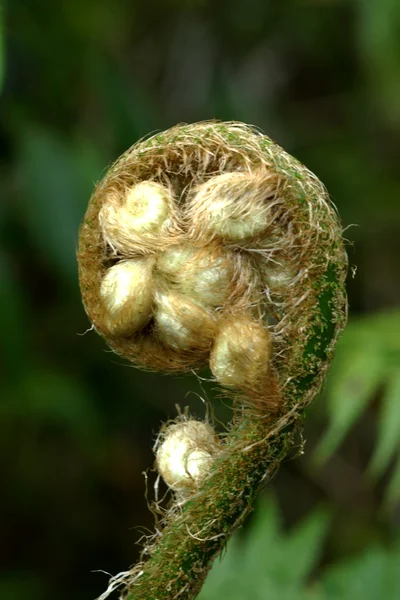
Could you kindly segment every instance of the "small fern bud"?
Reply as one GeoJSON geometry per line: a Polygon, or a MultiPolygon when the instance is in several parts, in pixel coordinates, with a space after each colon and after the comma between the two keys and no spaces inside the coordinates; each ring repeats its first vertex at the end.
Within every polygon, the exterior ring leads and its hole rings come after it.
{"type": "Polygon", "coordinates": [[[228,242],[239,244],[244,241],[256,238],[265,232],[272,220],[270,209],[268,202],[276,193],[276,178],[270,173],[252,173],[240,172],[228,172],[211,178],[204,183],[194,187],[187,209],[188,217],[191,221],[193,234],[200,239],[211,238],[217,236],[228,242]]]}
{"type": "Polygon", "coordinates": [[[155,296],[156,307],[154,316],[155,320],[155,326],[158,336],[162,342],[171,347],[178,350],[188,350],[192,348],[199,350],[206,350],[211,346],[211,342],[215,332],[216,322],[214,317],[207,311],[199,305],[180,295],[172,293],[163,293],[157,292],[155,296]]]}
{"type": "Polygon", "coordinates": [[[110,333],[114,335],[129,335],[141,329],[151,318],[153,303],[152,269],[154,262],[152,258],[141,258],[120,262],[108,269],[101,283],[100,294],[105,312],[105,324],[110,333]]]}
{"type": "Polygon", "coordinates": [[[169,426],[161,434],[156,453],[156,465],[160,474],[170,488],[182,494],[193,491],[210,471],[214,457],[219,448],[217,435],[209,424],[191,419],[186,421],[180,421],[169,426]]]}
{"type": "Polygon", "coordinates": [[[267,328],[259,322],[244,316],[238,316],[234,320],[230,320],[222,324],[216,336],[210,357],[210,368],[219,383],[224,386],[242,389],[258,389],[261,383],[265,383],[269,370],[270,348],[270,337],[267,328]]]}
{"type": "Polygon", "coordinates": [[[111,248],[121,253],[153,251],[152,245],[157,239],[157,234],[168,228],[173,206],[173,198],[169,189],[162,184],[152,181],[143,181],[127,189],[122,199],[115,194],[110,193],[108,199],[104,204],[99,213],[99,222],[105,239],[111,248]]]}
{"type": "Polygon", "coordinates": [[[169,248],[161,255],[157,263],[157,268],[166,281],[178,289],[181,293],[206,307],[212,308],[224,304],[229,298],[232,292],[234,271],[234,257],[227,252],[223,253],[220,249],[207,248],[206,252],[193,247],[180,245],[169,248]]]}

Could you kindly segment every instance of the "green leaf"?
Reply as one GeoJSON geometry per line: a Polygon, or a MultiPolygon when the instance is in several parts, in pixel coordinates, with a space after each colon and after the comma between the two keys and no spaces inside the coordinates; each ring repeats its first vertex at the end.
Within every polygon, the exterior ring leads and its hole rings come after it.
{"type": "Polygon", "coordinates": [[[393,473],[389,484],[386,491],[385,504],[389,509],[394,507],[400,500],[400,456],[399,456],[393,473]]]}
{"type": "Polygon", "coordinates": [[[263,498],[259,506],[252,519],[246,543],[246,553],[242,557],[245,565],[249,568],[257,571],[266,569],[266,565],[270,566],[277,554],[277,549],[280,544],[280,517],[278,507],[276,501],[271,497],[267,499],[263,498]],[[271,559],[268,555],[272,547],[274,556],[271,559]]]}
{"type": "Polygon", "coordinates": [[[302,600],[308,598],[317,600],[318,596],[314,593],[311,597],[302,589],[302,585],[317,561],[322,543],[329,524],[329,517],[326,511],[317,511],[306,518],[287,536],[280,532],[280,517],[276,502],[271,498],[263,501],[256,511],[247,535],[243,537],[236,534],[228,547],[226,555],[219,563],[215,563],[198,600],[216,600],[222,597],[228,597],[234,600],[276,598],[283,600],[302,600]]]}
{"type": "MultiPolygon", "coordinates": [[[[364,336],[373,336],[373,338],[379,340],[379,344],[384,347],[384,350],[389,353],[388,362],[393,361],[393,366],[399,365],[400,353],[400,310],[392,310],[376,314],[376,315],[366,317],[362,320],[364,336]]],[[[349,330],[353,331],[353,326],[351,325],[349,330]]]]}
{"type": "MultiPolygon", "coordinates": [[[[199,600],[210,600],[227,594],[232,600],[244,598],[252,590],[252,597],[255,597],[256,591],[254,581],[259,582],[260,576],[265,575],[267,565],[270,559],[269,553],[276,555],[279,544],[279,513],[277,505],[274,499],[270,498],[263,501],[253,516],[250,528],[246,540],[238,533],[231,539],[225,556],[214,564],[201,593],[199,600]],[[244,575],[238,579],[234,575],[239,571],[244,575]]],[[[265,587],[267,583],[263,579],[265,587]]]]}
{"type": "Polygon", "coordinates": [[[320,464],[326,461],[335,451],[366,406],[370,402],[380,383],[385,375],[386,365],[384,348],[379,344],[379,339],[371,333],[370,339],[362,339],[363,343],[355,345],[346,344],[351,335],[348,331],[343,337],[338,348],[338,355],[328,377],[327,394],[327,407],[330,421],[328,430],[322,439],[315,452],[314,458],[316,462],[320,464]]]}
{"type": "Polygon", "coordinates": [[[388,577],[391,567],[390,561],[391,557],[390,553],[380,548],[371,548],[366,550],[362,556],[352,560],[343,561],[342,563],[329,569],[323,578],[323,585],[326,595],[326,600],[397,600],[399,597],[394,595],[394,588],[392,578],[388,577]]]}
{"type": "MultiPolygon", "coordinates": [[[[241,556],[240,547],[240,538],[236,534],[230,541],[226,552],[222,555],[220,559],[215,561],[206,581],[205,585],[200,593],[199,600],[214,600],[214,598],[218,598],[227,593],[227,590],[231,590],[232,584],[232,573],[236,573],[240,566],[240,560],[241,556]]],[[[236,592],[239,590],[236,585],[236,592]]],[[[239,599],[241,596],[239,592],[239,599]]]]}
{"type": "Polygon", "coordinates": [[[309,577],[319,561],[323,540],[326,534],[330,519],[326,510],[317,510],[308,516],[286,535],[280,532],[279,515],[276,505],[271,499],[263,503],[257,510],[247,536],[235,535],[226,553],[220,562],[215,563],[199,596],[199,600],[219,600],[224,597],[234,600],[324,600],[397,600],[400,596],[400,580],[398,568],[400,561],[400,537],[393,548],[368,547],[359,555],[345,559],[335,565],[329,566],[323,571],[319,581],[308,582],[309,577]]]}
{"type": "MultiPolygon", "coordinates": [[[[367,472],[373,479],[383,474],[400,447],[400,375],[397,368],[400,363],[400,311],[389,311],[350,322],[338,346],[336,355],[328,377],[326,395],[329,420],[328,431],[321,440],[314,456],[315,463],[322,463],[330,457],[345,436],[352,425],[372,399],[379,386],[382,386],[383,394],[379,410],[379,420],[376,447],[367,472]]],[[[400,486],[400,474],[396,480],[395,474],[387,494],[391,505],[400,499],[400,494],[397,490],[400,486]]]]}
{"type": "Polygon", "coordinates": [[[330,516],[328,512],[321,509],[312,513],[299,524],[290,534],[284,544],[284,550],[285,560],[290,567],[287,570],[286,576],[291,580],[299,584],[304,583],[306,579],[318,562],[320,556],[321,548],[325,539],[330,523],[330,516]]]}
{"type": "Polygon", "coordinates": [[[381,475],[388,466],[396,451],[400,445],[400,371],[392,374],[387,385],[385,393],[382,400],[378,433],[378,442],[372,459],[369,468],[370,474],[374,477],[381,475]]]}

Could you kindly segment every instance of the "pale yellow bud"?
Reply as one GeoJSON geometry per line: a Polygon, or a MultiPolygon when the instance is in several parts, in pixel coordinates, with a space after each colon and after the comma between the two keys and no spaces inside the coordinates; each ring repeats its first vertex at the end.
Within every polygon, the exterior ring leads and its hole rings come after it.
{"type": "Polygon", "coordinates": [[[153,258],[142,258],[120,262],[107,270],[101,284],[100,293],[106,313],[105,321],[110,333],[117,335],[128,335],[141,329],[150,319],[153,306],[153,291],[152,270],[154,263],[153,258]]]}
{"type": "Polygon", "coordinates": [[[194,420],[179,422],[169,426],[163,435],[156,453],[156,463],[158,471],[169,487],[178,492],[183,493],[194,490],[210,471],[215,453],[218,449],[218,439],[212,427],[206,423],[194,420]]]}
{"type": "Polygon", "coordinates": [[[270,339],[268,331],[260,322],[253,320],[246,316],[238,317],[234,320],[228,321],[221,326],[215,339],[210,357],[210,367],[218,382],[224,386],[242,388],[257,388],[258,384],[264,380],[268,374],[270,354],[270,339]]]}
{"type": "Polygon", "coordinates": [[[225,303],[229,298],[232,292],[234,271],[234,260],[232,255],[227,251],[223,253],[219,250],[208,248],[206,252],[192,247],[174,246],[164,252],[160,257],[157,263],[157,268],[167,281],[182,293],[206,307],[216,307],[225,303]]]}
{"type": "Polygon", "coordinates": [[[203,234],[209,237],[218,236],[228,242],[239,244],[244,241],[253,239],[264,233],[273,220],[270,210],[270,206],[275,193],[274,183],[269,181],[268,175],[262,176],[240,172],[231,172],[213,177],[193,190],[193,194],[188,204],[188,215],[193,224],[193,232],[198,237],[203,234]]]}
{"type": "Polygon", "coordinates": [[[200,349],[204,350],[211,346],[211,341],[215,331],[216,323],[214,317],[207,311],[200,306],[180,295],[171,293],[163,293],[157,292],[155,296],[156,307],[155,312],[155,319],[156,329],[159,337],[162,342],[167,345],[178,350],[188,350],[192,348],[200,349]]]}
{"type": "Polygon", "coordinates": [[[128,252],[146,250],[152,250],[146,246],[146,239],[154,242],[154,237],[167,227],[170,223],[170,218],[173,204],[173,200],[170,190],[165,186],[159,183],[151,181],[143,181],[133,186],[127,190],[121,202],[110,196],[110,201],[105,202],[99,214],[99,221],[105,238],[112,248],[120,252],[128,252]]]}

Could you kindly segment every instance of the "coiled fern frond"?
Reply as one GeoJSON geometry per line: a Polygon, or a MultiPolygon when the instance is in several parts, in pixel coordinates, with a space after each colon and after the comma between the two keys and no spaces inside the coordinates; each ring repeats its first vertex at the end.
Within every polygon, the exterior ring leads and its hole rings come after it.
{"type": "Polygon", "coordinates": [[[235,411],[228,434],[220,440],[209,425],[196,420],[179,420],[161,433],[157,454],[157,466],[173,492],[173,500],[159,536],[146,546],[142,561],[126,574],[111,581],[110,590],[122,583],[124,596],[130,600],[154,600],[195,598],[214,559],[248,512],[260,487],[274,474],[293,443],[296,424],[322,384],[338,336],[346,321],[346,298],[344,287],[347,264],[340,223],[323,185],[311,172],[260,132],[242,123],[207,122],[190,125],[180,125],[136,144],[115,163],[94,191],[81,229],[78,257],[82,298],[92,324],[114,351],[142,368],[177,374],[209,365],[216,382],[233,397],[235,411]]]}

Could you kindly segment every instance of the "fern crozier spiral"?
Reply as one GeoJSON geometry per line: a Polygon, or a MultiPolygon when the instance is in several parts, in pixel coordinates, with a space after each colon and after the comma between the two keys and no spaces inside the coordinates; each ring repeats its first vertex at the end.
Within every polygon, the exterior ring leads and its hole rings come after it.
{"type": "Polygon", "coordinates": [[[142,368],[179,374],[209,365],[216,382],[233,397],[235,410],[229,434],[219,441],[205,424],[177,422],[166,429],[156,455],[160,471],[176,495],[165,517],[161,534],[147,544],[143,559],[122,582],[126,598],[146,600],[195,597],[213,560],[249,510],[260,487],[276,470],[291,445],[304,408],[320,389],[338,336],[346,321],[346,297],[344,287],[347,263],[338,216],[320,180],[270,139],[250,126],[234,122],[207,122],[178,126],[137,143],[114,164],[93,193],[80,234],[78,258],[83,303],[94,326],[115,352],[142,368]]]}

